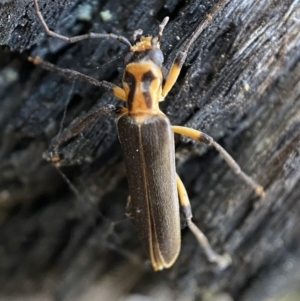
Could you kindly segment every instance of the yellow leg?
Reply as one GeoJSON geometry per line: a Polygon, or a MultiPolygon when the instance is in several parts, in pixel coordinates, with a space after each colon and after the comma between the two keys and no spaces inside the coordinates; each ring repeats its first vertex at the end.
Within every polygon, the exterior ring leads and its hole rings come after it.
{"type": "Polygon", "coordinates": [[[166,97],[166,96],[177,80],[178,77],[181,70],[182,65],[185,60],[186,56],[186,53],[185,56],[181,58],[182,60],[182,64],[179,60],[181,59],[177,57],[172,65],[170,70],[166,79],[166,81],[163,87],[162,94],[162,98],[166,97]]]}
{"type": "Polygon", "coordinates": [[[226,0],[219,0],[211,9],[209,13],[202,20],[198,25],[194,32],[192,33],[191,38],[189,38],[187,43],[185,45],[181,51],[179,51],[172,65],[163,88],[162,92],[162,96],[164,99],[174,84],[176,82],[179,75],[181,69],[186,59],[187,55],[189,49],[207,26],[212,20],[216,13],[218,13],[220,9],[226,2],[226,0]]]}
{"type": "Polygon", "coordinates": [[[190,137],[190,138],[201,142],[207,145],[215,147],[215,148],[227,163],[231,170],[237,175],[249,186],[254,189],[256,194],[261,197],[265,197],[265,193],[263,187],[257,183],[249,176],[242,171],[240,167],[235,160],[231,157],[227,151],[223,148],[208,135],[199,131],[190,128],[179,126],[172,126],[172,130],[176,133],[184,135],[190,137]]]}
{"type": "Polygon", "coordinates": [[[190,204],[188,196],[184,185],[178,175],[177,175],[176,179],[179,198],[182,209],[188,226],[191,231],[194,235],[206,254],[208,261],[218,264],[221,269],[225,269],[231,262],[231,259],[229,255],[222,256],[216,253],[212,248],[206,236],[202,232],[192,221],[192,213],[190,204]]]}

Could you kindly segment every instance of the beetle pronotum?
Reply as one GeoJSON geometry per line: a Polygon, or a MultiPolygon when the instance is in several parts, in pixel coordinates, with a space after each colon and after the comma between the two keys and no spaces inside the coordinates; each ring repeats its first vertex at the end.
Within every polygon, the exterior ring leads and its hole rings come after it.
{"type": "Polygon", "coordinates": [[[44,20],[38,6],[37,0],[33,0],[36,13],[45,30],[48,35],[62,40],[71,43],[90,38],[109,38],[117,40],[130,48],[125,60],[125,69],[122,82],[122,88],[105,81],[99,81],[73,70],[63,69],[44,61],[38,57],[28,59],[48,70],[58,72],[70,78],[82,80],[101,87],[107,90],[122,101],[126,102],[126,106],[118,109],[111,105],[94,111],[85,117],[69,131],[55,138],[51,161],[58,165],[60,159],[57,152],[59,145],[77,134],[90,122],[104,112],[114,112],[118,115],[117,124],[119,138],[123,151],[129,186],[129,201],[130,215],[134,218],[140,239],[151,261],[154,270],[161,270],[172,266],[179,254],[181,241],[180,236],[179,202],[188,226],[202,247],[209,261],[217,263],[221,267],[227,266],[228,258],[217,254],[211,247],[206,237],[192,221],[192,215],[190,203],[184,186],[175,169],[174,133],[182,134],[210,146],[214,146],[225,160],[233,171],[237,175],[256,191],[256,195],[264,196],[263,188],[241,170],[239,166],[229,154],[216,142],[209,136],[197,130],[180,126],[172,126],[169,120],[159,108],[159,102],[165,98],[177,79],[186,58],[188,50],[201,33],[207,24],[226,1],[221,0],[211,9],[210,13],[198,26],[182,50],[178,53],[165,79],[162,72],[163,55],[160,49],[160,42],[164,28],[169,20],[167,16],[159,26],[157,36],[142,36],[140,30],[136,31],[133,37],[133,45],[125,37],[112,34],[103,34],[91,33],[70,38],[56,33],[50,30],[44,20]]]}

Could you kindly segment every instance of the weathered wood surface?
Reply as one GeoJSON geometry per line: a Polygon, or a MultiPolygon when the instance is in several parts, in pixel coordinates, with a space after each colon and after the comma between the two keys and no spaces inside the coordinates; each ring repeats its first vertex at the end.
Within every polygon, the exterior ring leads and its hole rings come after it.
{"type": "MultiPolygon", "coordinates": [[[[0,44],[11,47],[0,52],[0,204],[1,208],[0,255],[0,300],[116,300],[121,296],[143,295],[161,300],[213,300],[213,292],[227,292],[227,298],[240,301],[261,300],[283,289],[282,276],[299,282],[300,182],[300,1],[231,0],[207,28],[192,48],[178,82],[162,106],[173,124],[190,126],[210,134],[227,149],[247,173],[251,175],[266,188],[266,197],[260,200],[232,173],[215,151],[185,139],[177,138],[177,152],[178,170],[190,195],[195,221],[208,236],[216,250],[229,252],[233,259],[233,265],[221,273],[206,261],[193,236],[187,230],[183,230],[182,252],[176,264],[168,271],[153,273],[148,265],[143,263],[143,254],[132,225],[124,216],[127,188],[124,168],[113,117],[104,116],[86,128],[82,134],[65,144],[60,150],[66,161],[74,166],[62,168],[80,193],[81,197],[76,197],[57,171],[41,157],[59,130],[66,102],[70,97],[65,126],[92,107],[110,103],[117,104],[117,100],[99,89],[78,82],[74,84],[56,74],[51,74],[25,61],[28,54],[41,56],[61,66],[83,72],[97,78],[120,83],[122,59],[127,47],[113,41],[90,41],[69,45],[46,37],[35,15],[31,0],[0,2],[0,44]]],[[[130,37],[135,29],[142,28],[145,33],[153,33],[164,16],[169,15],[171,20],[165,31],[162,43],[168,68],[178,50],[215,1],[75,1],[40,1],[41,8],[50,27],[64,34],[73,35],[89,31],[118,33],[130,37]],[[106,11],[111,12],[111,19],[104,22],[99,13],[106,11]]]]}

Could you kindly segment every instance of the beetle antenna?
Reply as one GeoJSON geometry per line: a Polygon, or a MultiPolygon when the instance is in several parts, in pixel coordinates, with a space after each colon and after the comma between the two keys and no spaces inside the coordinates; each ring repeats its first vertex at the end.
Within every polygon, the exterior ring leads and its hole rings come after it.
{"type": "Polygon", "coordinates": [[[158,33],[158,42],[159,42],[162,36],[163,32],[163,31],[169,20],[169,17],[165,17],[159,26],[158,33]]]}
{"type": "Polygon", "coordinates": [[[47,25],[41,12],[37,0],[33,0],[34,2],[34,7],[36,14],[46,33],[48,35],[55,38],[59,39],[68,43],[73,43],[84,40],[89,39],[106,39],[104,38],[112,39],[116,40],[130,47],[132,47],[131,43],[129,41],[126,37],[120,35],[112,34],[114,33],[105,34],[97,33],[89,32],[91,33],[76,36],[70,37],[65,36],[57,33],[49,29],[48,25],[47,25]]]}
{"type": "Polygon", "coordinates": [[[136,31],[135,29],[133,36],[133,40],[136,41],[139,35],[140,36],[141,36],[143,32],[143,30],[141,29],[137,29],[136,31]]]}

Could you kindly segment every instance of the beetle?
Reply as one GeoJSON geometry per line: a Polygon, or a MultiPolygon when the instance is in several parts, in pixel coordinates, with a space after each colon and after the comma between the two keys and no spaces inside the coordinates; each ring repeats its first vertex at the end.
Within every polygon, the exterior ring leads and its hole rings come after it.
{"type": "Polygon", "coordinates": [[[181,206],[187,225],[202,247],[209,261],[216,263],[223,269],[229,264],[229,258],[218,254],[213,250],[204,234],[192,221],[192,212],[188,196],[185,188],[175,169],[175,156],[174,133],[180,134],[214,147],[225,160],[234,173],[238,175],[244,182],[254,189],[257,195],[264,197],[263,187],[255,182],[252,178],[245,174],[231,156],[211,137],[197,130],[180,126],[172,126],[168,118],[159,108],[159,103],[165,98],[177,79],[184,63],[189,49],[208,23],[227,1],[220,0],[212,8],[210,12],[197,27],[184,47],[177,54],[166,78],[162,72],[164,56],[160,48],[160,43],[163,31],[169,19],[165,17],[160,25],[156,36],[143,36],[140,29],[135,32],[133,38],[133,45],[126,37],[113,34],[105,34],[91,33],[73,37],[63,36],[50,30],[44,20],[39,8],[37,0],[33,0],[36,13],[47,34],[55,38],[71,43],[92,38],[107,38],[114,39],[128,46],[129,51],[125,58],[125,67],[121,88],[107,81],[98,81],[88,76],[72,70],[64,69],[45,61],[38,57],[29,58],[33,63],[51,71],[58,72],[69,78],[83,80],[105,89],[122,101],[126,102],[126,106],[117,108],[111,105],[93,111],[82,119],[70,130],[54,138],[51,160],[53,164],[59,165],[58,147],[64,142],[76,135],[88,124],[101,114],[114,112],[117,116],[117,125],[118,135],[123,152],[129,187],[129,198],[128,202],[129,214],[134,220],[139,237],[155,271],[171,267],[177,259],[181,245],[179,205],[181,206]]]}

